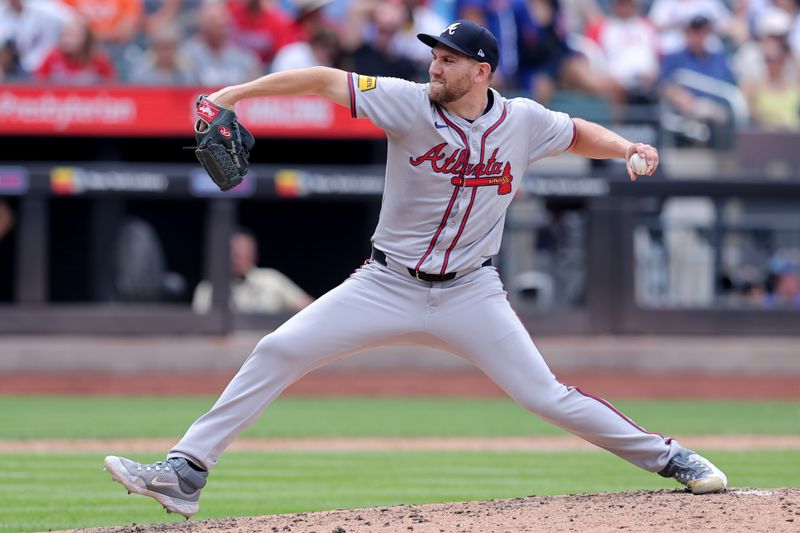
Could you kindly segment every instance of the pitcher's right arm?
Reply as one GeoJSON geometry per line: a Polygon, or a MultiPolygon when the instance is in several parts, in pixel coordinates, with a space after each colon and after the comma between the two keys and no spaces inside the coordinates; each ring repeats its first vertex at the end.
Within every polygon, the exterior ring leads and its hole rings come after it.
{"type": "Polygon", "coordinates": [[[220,106],[232,109],[235,103],[243,99],[255,97],[317,95],[325,98],[344,107],[350,107],[347,72],[329,67],[317,66],[313,67],[272,73],[246,83],[226,87],[215,92],[208,97],[211,101],[220,106]]]}

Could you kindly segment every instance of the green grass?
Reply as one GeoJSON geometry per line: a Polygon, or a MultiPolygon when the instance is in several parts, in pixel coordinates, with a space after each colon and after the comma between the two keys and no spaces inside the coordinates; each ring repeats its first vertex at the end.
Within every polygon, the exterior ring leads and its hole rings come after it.
{"type": "MultiPolygon", "coordinates": [[[[258,453],[230,452],[223,457],[205,490],[198,519],[231,516],[270,514],[344,508],[572,493],[679,487],[675,482],[642,471],[604,452],[490,453],[469,452],[455,453],[258,453]]],[[[129,496],[101,470],[102,456],[94,454],[71,454],[63,455],[0,455],[0,530],[28,531],[183,520],[164,513],[158,504],[147,498],[129,496]]],[[[722,452],[708,453],[729,475],[732,486],[778,487],[799,485],[797,469],[787,465],[800,465],[800,451],[745,453],[722,452]]],[[[139,456],[140,460],[156,460],[157,456],[139,456]]]]}
{"type": "MultiPolygon", "coordinates": [[[[268,514],[342,508],[570,493],[677,487],[676,483],[639,470],[606,452],[547,452],[257,453],[231,452],[224,454],[206,489],[199,518],[268,514]]],[[[537,419],[506,399],[442,398],[286,398],[279,399],[243,436],[319,437],[332,436],[512,436],[560,434],[558,429],[537,419]]],[[[102,454],[0,454],[0,531],[30,531],[180,520],[166,515],[152,499],[129,496],[102,471],[102,454]]],[[[191,422],[211,406],[213,397],[24,397],[0,396],[0,439],[179,437],[191,422]]],[[[700,401],[620,401],[616,405],[646,428],[676,435],[746,434],[800,434],[800,402],[700,401]]],[[[800,487],[800,451],[710,452],[710,457],[728,473],[733,486],[800,487]]],[[[135,459],[147,461],[159,459],[158,455],[138,454],[135,459]]]]}
{"type": "MultiPolygon", "coordinates": [[[[517,436],[562,434],[561,430],[532,416],[508,399],[500,398],[308,398],[288,397],[277,400],[244,435],[252,437],[363,436],[517,436]]],[[[0,439],[168,437],[180,436],[195,418],[207,410],[215,399],[210,397],[116,397],[0,396],[0,439]]],[[[674,435],[746,434],[800,434],[800,403],[796,402],[625,400],[614,404],[646,429],[674,435]]]]}

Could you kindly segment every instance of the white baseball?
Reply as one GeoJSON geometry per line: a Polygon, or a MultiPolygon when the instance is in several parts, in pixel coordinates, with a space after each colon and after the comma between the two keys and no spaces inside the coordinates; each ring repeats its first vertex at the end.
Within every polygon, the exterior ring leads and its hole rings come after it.
{"type": "Polygon", "coordinates": [[[649,172],[650,168],[645,159],[638,153],[634,153],[630,159],[630,165],[634,172],[638,175],[644,175],[649,172]]]}

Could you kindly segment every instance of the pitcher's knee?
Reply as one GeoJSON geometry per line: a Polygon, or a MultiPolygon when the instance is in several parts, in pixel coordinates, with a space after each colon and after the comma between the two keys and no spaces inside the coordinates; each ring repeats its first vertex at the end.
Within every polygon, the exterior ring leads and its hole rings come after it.
{"type": "Polygon", "coordinates": [[[268,360],[275,364],[279,364],[283,363],[291,366],[301,364],[303,357],[303,352],[301,347],[301,343],[289,339],[285,336],[276,332],[265,336],[258,342],[253,352],[252,357],[256,357],[263,360],[268,360]]]}

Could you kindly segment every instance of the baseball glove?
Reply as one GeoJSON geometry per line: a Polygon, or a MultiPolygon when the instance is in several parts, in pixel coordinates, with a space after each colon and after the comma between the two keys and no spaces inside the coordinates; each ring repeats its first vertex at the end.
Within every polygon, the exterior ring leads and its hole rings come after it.
{"type": "Polygon", "coordinates": [[[224,192],[241,183],[248,170],[248,161],[249,153],[255,143],[254,137],[244,126],[239,123],[234,112],[216,105],[202,95],[196,103],[196,114],[198,119],[195,124],[195,136],[197,143],[195,154],[198,160],[218,187],[224,192]]]}

